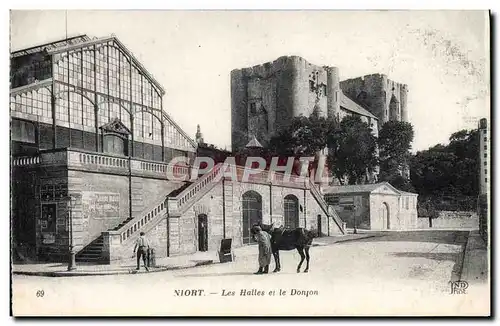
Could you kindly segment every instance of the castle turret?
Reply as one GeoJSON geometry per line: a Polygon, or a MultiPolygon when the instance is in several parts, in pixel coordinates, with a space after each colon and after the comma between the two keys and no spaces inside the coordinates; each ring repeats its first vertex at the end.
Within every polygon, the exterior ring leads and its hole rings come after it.
{"type": "Polygon", "coordinates": [[[339,113],[340,109],[340,90],[339,73],[339,69],[336,67],[325,67],[327,74],[327,113],[328,117],[337,117],[339,113]]]}
{"type": "Polygon", "coordinates": [[[309,90],[308,75],[306,69],[306,64],[305,60],[301,58],[296,56],[292,56],[289,61],[291,65],[292,79],[292,83],[291,87],[292,91],[291,95],[292,99],[292,109],[291,116],[293,117],[303,115],[307,116],[308,98],[309,90]]]}
{"type": "Polygon", "coordinates": [[[201,132],[200,126],[198,123],[197,128],[197,132],[195,136],[195,139],[198,145],[203,144],[204,144],[203,134],[201,132]]]}

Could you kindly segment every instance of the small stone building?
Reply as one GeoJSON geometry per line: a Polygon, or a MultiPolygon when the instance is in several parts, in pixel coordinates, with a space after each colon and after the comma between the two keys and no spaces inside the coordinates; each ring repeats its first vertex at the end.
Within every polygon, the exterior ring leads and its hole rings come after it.
{"type": "Polygon", "coordinates": [[[324,187],[323,192],[326,202],[334,207],[340,218],[347,223],[347,228],[354,228],[372,230],[383,230],[394,229],[401,230],[417,228],[417,194],[398,190],[387,182],[382,183],[359,185],[337,186],[324,187]]]}

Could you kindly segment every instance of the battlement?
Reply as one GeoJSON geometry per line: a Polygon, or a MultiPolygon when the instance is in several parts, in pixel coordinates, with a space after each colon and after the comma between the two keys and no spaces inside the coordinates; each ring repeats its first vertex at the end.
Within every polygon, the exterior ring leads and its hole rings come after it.
{"type": "Polygon", "coordinates": [[[295,55],[288,55],[286,56],[282,56],[278,58],[273,61],[249,67],[246,67],[232,70],[231,73],[232,76],[236,76],[240,75],[243,77],[255,77],[266,78],[278,71],[287,70],[296,70],[303,66],[307,70],[312,69],[317,70],[332,71],[337,70],[338,72],[338,67],[322,66],[316,65],[299,56],[295,55]]]}

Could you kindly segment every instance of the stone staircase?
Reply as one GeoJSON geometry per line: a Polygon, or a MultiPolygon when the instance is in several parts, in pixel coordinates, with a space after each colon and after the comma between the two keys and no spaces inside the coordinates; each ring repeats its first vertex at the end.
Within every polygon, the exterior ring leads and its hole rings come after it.
{"type": "Polygon", "coordinates": [[[76,261],[79,262],[105,263],[107,262],[105,258],[102,257],[103,242],[104,240],[102,234],[76,254],[76,261]]]}
{"type": "Polygon", "coordinates": [[[187,182],[177,189],[160,197],[159,201],[154,204],[135,216],[125,220],[114,228],[110,230],[103,232],[103,243],[102,248],[107,250],[107,252],[102,251],[106,261],[118,259],[125,253],[129,253],[141,231],[147,233],[157,225],[168,215],[177,216],[185,212],[220,181],[215,179],[219,172],[221,164],[218,164],[210,171],[194,182],[187,182]]]}
{"type": "Polygon", "coordinates": [[[336,211],[332,207],[328,205],[323,196],[319,190],[313,182],[309,180],[309,185],[310,191],[313,196],[321,207],[327,216],[333,220],[337,225],[342,233],[343,234],[345,234],[346,230],[344,228],[343,222],[338,215],[336,211]]]}

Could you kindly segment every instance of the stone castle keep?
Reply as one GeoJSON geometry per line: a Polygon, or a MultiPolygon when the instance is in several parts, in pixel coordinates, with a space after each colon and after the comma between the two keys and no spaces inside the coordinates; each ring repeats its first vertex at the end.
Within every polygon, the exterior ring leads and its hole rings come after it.
{"type": "Polygon", "coordinates": [[[232,70],[231,75],[232,140],[233,151],[243,148],[253,136],[265,146],[271,137],[281,128],[286,126],[292,118],[300,115],[309,116],[314,112],[324,117],[336,117],[341,119],[348,114],[358,115],[371,126],[376,136],[382,124],[389,120],[408,121],[407,95],[408,91],[407,85],[392,81],[384,75],[376,74],[343,81],[339,81],[339,71],[338,67],[319,66],[308,63],[305,59],[295,56],[283,56],[272,62],[247,68],[232,70]]]}

